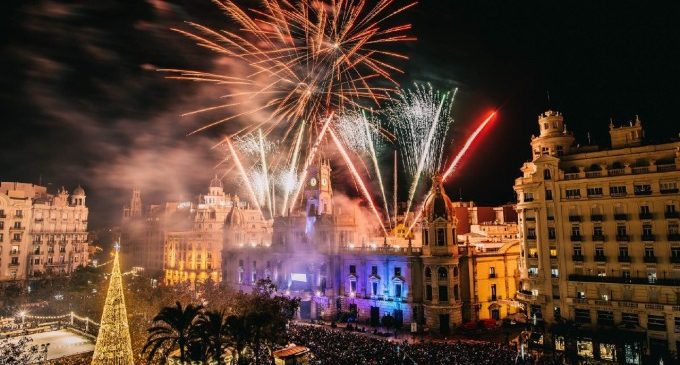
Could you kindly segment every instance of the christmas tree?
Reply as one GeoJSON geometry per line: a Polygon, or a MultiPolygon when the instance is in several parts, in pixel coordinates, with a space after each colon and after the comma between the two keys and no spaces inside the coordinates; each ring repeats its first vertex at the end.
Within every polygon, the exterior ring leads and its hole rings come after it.
{"type": "Polygon", "coordinates": [[[92,365],[133,365],[133,357],[123,290],[122,281],[122,277],[119,264],[119,245],[116,243],[116,248],[107,296],[103,310],[100,327],[92,360],[92,365]]]}

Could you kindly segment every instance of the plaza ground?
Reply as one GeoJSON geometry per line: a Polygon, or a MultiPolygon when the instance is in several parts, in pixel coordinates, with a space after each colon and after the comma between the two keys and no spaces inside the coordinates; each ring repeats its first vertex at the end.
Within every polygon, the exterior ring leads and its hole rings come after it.
{"type": "MultiPolygon", "coordinates": [[[[47,359],[51,360],[60,358],[94,351],[94,342],[89,338],[67,330],[58,330],[39,333],[28,336],[33,339],[32,345],[40,346],[49,343],[47,359]]],[[[17,341],[22,337],[14,337],[12,341],[17,341]]]]}

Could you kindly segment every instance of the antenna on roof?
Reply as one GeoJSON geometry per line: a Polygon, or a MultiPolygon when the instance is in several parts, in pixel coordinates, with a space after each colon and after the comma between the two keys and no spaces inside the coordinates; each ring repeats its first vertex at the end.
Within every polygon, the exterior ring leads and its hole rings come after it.
{"type": "Polygon", "coordinates": [[[547,101],[548,107],[549,108],[551,103],[550,101],[550,97],[549,90],[546,90],[547,101]]]}
{"type": "Polygon", "coordinates": [[[588,145],[591,145],[591,135],[589,131],[587,133],[588,145]]]}

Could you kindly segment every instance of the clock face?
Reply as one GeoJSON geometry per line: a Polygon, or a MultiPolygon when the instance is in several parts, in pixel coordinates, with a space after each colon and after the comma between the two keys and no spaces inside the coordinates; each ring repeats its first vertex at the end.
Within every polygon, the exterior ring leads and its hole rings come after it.
{"type": "Polygon", "coordinates": [[[317,181],[316,178],[312,177],[310,180],[310,184],[311,186],[315,186],[317,185],[317,181]]]}
{"type": "Polygon", "coordinates": [[[326,178],[322,178],[321,180],[321,184],[322,186],[326,186],[327,184],[327,180],[326,178]]]}

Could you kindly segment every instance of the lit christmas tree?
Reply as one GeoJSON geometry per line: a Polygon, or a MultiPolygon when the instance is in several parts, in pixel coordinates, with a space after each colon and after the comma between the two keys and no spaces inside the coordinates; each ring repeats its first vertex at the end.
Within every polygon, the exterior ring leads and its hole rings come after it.
{"type": "Polygon", "coordinates": [[[92,360],[92,365],[133,365],[133,357],[123,290],[122,283],[122,277],[119,265],[119,244],[115,245],[115,253],[108,291],[102,315],[100,327],[92,360]]]}

